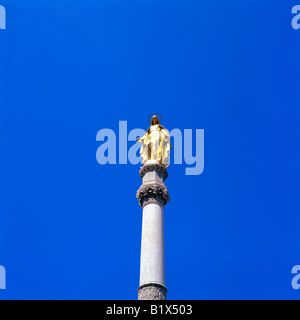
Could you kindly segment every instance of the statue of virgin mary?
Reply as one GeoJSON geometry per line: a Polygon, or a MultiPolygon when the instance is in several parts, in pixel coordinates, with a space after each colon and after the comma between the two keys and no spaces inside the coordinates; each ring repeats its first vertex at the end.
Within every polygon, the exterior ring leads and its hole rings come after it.
{"type": "Polygon", "coordinates": [[[170,136],[169,131],[162,126],[157,116],[155,114],[151,120],[151,125],[143,137],[136,140],[142,144],[140,154],[142,158],[142,163],[144,164],[150,160],[154,160],[159,162],[167,167],[169,164],[169,155],[171,147],[170,140],[170,136]]]}

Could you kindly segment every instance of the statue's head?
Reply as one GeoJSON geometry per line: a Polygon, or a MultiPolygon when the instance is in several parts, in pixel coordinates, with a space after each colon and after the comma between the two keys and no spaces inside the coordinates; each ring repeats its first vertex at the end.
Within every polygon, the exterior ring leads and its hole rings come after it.
{"type": "Polygon", "coordinates": [[[160,122],[157,116],[155,115],[154,115],[151,120],[151,126],[154,125],[160,124],[160,122]]]}

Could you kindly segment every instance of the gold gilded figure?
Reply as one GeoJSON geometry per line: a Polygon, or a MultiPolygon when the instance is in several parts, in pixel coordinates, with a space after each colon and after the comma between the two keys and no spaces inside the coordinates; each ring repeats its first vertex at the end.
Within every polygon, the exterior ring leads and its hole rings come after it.
{"type": "Polygon", "coordinates": [[[170,140],[170,136],[169,131],[162,126],[157,116],[155,114],[151,120],[151,125],[143,137],[136,140],[142,144],[140,154],[142,158],[142,163],[145,164],[149,160],[155,160],[164,165],[167,166],[169,165],[169,155],[171,147],[170,140]]]}

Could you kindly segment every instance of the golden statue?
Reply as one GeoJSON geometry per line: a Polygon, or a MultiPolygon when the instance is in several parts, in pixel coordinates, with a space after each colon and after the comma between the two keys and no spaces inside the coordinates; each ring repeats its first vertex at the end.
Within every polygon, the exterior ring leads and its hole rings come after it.
{"type": "Polygon", "coordinates": [[[141,147],[140,154],[142,158],[142,162],[144,165],[147,161],[154,160],[168,167],[169,163],[169,155],[171,147],[170,140],[170,136],[169,131],[162,126],[157,116],[155,114],[151,120],[151,125],[143,137],[137,139],[138,142],[141,142],[142,146],[141,147]]]}

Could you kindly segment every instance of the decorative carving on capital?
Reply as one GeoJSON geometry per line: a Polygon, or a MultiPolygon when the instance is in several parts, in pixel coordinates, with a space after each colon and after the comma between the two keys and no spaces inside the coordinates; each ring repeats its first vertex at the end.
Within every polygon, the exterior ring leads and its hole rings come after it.
{"type": "Polygon", "coordinates": [[[136,196],[139,201],[140,206],[144,208],[145,206],[149,204],[153,204],[166,205],[170,200],[170,199],[167,187],[163,187],[156,185],[148,185],[146,186],[142,185],[138,191],[136,196]]]}
{"type": "Polygon", "coordinates": [[[138,300],[166,300],[167,290],[163,285],[157,284],[149,284],[139,287],[138,292],[138,300]]]}
{"type": "Polygon", "coordinates": [[[165,166],[161,164],[157,163],[155,164],[145,164],[141,169],[139,173],[142,179],[146,173],[151,171],[155,171],[163,174],[162,175],[163,180],[166,180],[168,176],[167,170],[165,166]]]}

